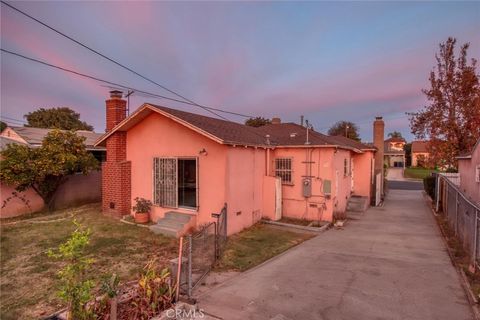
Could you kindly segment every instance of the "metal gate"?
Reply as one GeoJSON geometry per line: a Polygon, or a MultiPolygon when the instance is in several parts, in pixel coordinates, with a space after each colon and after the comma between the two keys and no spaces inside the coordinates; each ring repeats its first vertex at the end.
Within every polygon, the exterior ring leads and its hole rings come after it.
{"type": "Polygon", "coordinates": [[[194,288],[202,281],[212,268],[215,263],[221,256],[225,248],[227,237],[227,207],[226,203],[219,213],[213,213],[212,217],[216,218],[216,222],[212,222],[202,226],[198,232],[185,236],[185,238],[182,254],[182,269],[180,289],[190,297],[194,288]]]}

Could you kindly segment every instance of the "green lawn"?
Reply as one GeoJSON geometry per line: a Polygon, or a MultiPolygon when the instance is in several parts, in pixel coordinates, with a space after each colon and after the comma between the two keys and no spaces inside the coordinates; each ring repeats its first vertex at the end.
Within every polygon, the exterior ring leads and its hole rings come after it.
{"type": "Polygon", "coordinates": [[[221,271],[243,271],[251,268],[277,255],[298,244],[315,236],[316,235],[293,232],[283,229],[259,223],[235,235],[229,237],[225,251],[223,256],[217,264],[214,270],[221,271]]]}
{"type": "MultiPolygon", "coordinates": [[[[177,240],[153,234],[148,229],[122,223],[118,220],[101,214],[99,204],[94,204],[53,213],[58,218],[64,218],[64,220],[45,223],[34,223],[18,222],[14,225],[6,225],[3,220],[0,227],[1,263],[0,298],[1,302],[0,311],[0,319],[37,319],[53,312],[62,307],[61,301],[56,297],[56,274],[61,264],[47,257],[46,252],[49,248],[55,248],[67,239],[74,228],[73,222],[74,217],[82,225],[91,229],[91,235],[88,253],[94,260],[91,276],[98,281],[104,273],[118,273],[122,281],[129,281],[138,278],[138,273],[150,258],[157,257],[161,264],[168,265],[168,260],[176,256],[177,246],[177,240]]],[[[48,216],[42,214],[38,219],[47,220],[48,216]]]]}
{"type": "Polygon", "coordinates": [[[438,172],[437,170],[433,169],[419,168],[415,167],[411,167],[409,168],[405,168],[404,175],[405,178],[418,179],[422,179],[428,176],[433,172],[438,172]]]}

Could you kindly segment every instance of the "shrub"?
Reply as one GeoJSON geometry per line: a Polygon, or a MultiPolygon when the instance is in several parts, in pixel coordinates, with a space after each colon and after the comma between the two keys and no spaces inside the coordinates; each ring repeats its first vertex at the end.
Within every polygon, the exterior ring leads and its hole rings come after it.
{"type": "Polygon", "coordinates": [[[87,304],[92,298],[92,291],[94,287],[94,282],[86,277],[86,272],[89,270],[93,260],[86,257],[85,250],[89,242],[90,230],[83,230],[79,223],[75,222],[76,228],[67,241],[59,246],[56,252],[50,249],[47,254],[51,257],[58,259],[64,262],[64,266],[58,273],[60,281],[59,297],[67,303],[68,307],[68,312],[67,319],[73,319],[78,320],[91,319],[93,316],[92,311],[87,309],[87,304]]]}
{"type": "Polygon", "coordinates": [[[428,176],[423,179],[424,189],[429,196],[433,199],[435,199],[435,193],[436,177],[432,176],[428,176]]]}
{"type": "Polygon", "coordinates": [[[160,268],[157,261],[155,259],[150,261],[146,265],[139,281],[135,296],[131,302],[130,309],[128,312],[130,319],[147,320],[167,309],[173,305],[176,290],[172,283],[170,272],[168,268],[160,268]]]}

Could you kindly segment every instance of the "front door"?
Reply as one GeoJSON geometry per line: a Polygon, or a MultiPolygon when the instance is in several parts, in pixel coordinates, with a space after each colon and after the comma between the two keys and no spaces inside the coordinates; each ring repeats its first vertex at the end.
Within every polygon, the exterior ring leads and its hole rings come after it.
{"type": "Polygon", "coordinates": [[[197,184],[198,177],[197,172],[197,159],[193,158],[186,159],[180,158],[178,160],[178,206],[186,208],[192,208],[196,209],[198,205],[197,192],[198,191],[197,184]]]}

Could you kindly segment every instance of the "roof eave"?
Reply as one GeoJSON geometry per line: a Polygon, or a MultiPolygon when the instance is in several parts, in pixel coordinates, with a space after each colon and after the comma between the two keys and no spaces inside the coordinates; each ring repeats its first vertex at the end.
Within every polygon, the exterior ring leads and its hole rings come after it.
{"type": "MultiPolygon", "coordinates": [[[[155,107],[147,103],[145,103],[133,113],[118,124],[110,131],[101,136],[96,142],[93,146],[103,146],[103,144],[107,138],[117,131],[124,131],[120,129],[137,116],[142,112],[148,109],[152,112],[160,114],[195,131],[216,142],[222,144],[229,144],[224,141],[220,138],[196,126],[169,113],[155,107]]],[[[240,142],[236,144],[241,144],[240,142]]]]}

